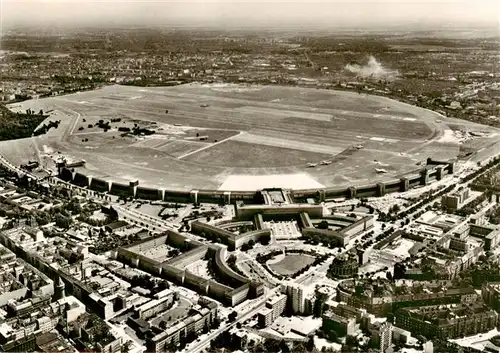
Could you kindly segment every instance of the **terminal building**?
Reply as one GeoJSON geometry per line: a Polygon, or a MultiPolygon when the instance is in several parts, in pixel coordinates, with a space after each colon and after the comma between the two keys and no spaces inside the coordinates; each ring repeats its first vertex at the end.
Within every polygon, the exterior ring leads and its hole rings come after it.
{"type": "MultiPolygon", "coordinates": [[[[198,204],[203,202],[208,203],[218,203],[233,204],[242,201],[247,205],[268,205],[272,203],[281,204],[286,208],[287,202],[303,205],[302,208],[311,208],[311,213],[315,207],[304,206],[309,203],[313,204],[341,198],[355,198],[383,196],[388,193],[397,192],[403,192],[422,185],[427,185],[434,180],[440,180],[447,174],[453,174],[455,170],[455,161],[435,161],[428,159],[426,166],[403,178],[391,180],[374,184],[341,188],[334,187],[313,189],[295,190],[288,192],[288,196],[282,197],[276,195],[273,189],[258,191],[193,190],[169,190],[161,188],[153,188],[140,185],[140,181],[134,179],[127,183],[120,183],[95,177],[89,175],[89,170],[82,165],[60,165],[58,169],[58,178],[53,177],[48,180],[49,183],[58,183],[62,180],[72,186],[76,186],[75,190],[84,194],[99,195],[110,194],[116,196],[138,198],[148,200],[159,200],[168,202],[191,203],[198,204]],[[255,200],[265,198],[264,202],[255,200]]],[[[257,212],[254,207],[245,207],[240,210],[240,217],[257,212]]],[[[262,212],[266,206],[260,206],[262,212]]]]}
{"type": "Polygon", "coordinates": [[[260,214],[265,218],[269,215],[274,217],[278,217],[281,215],[285,215],[306,213],[312,218],[320,218],[323,213],[323,206],[313,203],[295,203],[291,191],[279,189],[265,189],[257,192],[257,200],[263,201],[259,203],[249,204],[243,201],[236,202],[236,217],[241,220],[252,220],[256,214],[260,214]]]}

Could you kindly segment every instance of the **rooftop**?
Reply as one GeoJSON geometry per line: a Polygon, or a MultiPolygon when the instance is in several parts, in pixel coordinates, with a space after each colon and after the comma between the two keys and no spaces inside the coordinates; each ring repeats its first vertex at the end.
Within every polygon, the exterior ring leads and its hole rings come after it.
{"type": "Polygon", "coordinates": [[[286,296],[285,294],[276,294],[276,295],[270,298],[266,301],[266,304],[273,305],[277,303],[281,300],[282,300],[287,297],[286,296]]]}

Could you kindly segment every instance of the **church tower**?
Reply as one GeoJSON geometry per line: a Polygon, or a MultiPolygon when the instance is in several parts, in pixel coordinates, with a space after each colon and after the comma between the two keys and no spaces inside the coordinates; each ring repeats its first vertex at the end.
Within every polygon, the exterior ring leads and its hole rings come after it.
{"type": "Polygon", "coordinates": [[[61,278],[59,276],[56,281],[53,283],[55,283],[54,292],[54,300],[58,300],[64,298],[65,296],[65,285],[61,278]]]}

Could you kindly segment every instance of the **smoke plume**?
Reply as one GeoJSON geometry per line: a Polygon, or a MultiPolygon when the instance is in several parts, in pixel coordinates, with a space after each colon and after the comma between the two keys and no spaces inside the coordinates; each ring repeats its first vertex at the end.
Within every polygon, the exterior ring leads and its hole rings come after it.
{"type": "Polygon", "coordinates": [[[367,64],[363,66],[356,64],[347,64],[344,69],[346,70],[357,75],[357,76],[366,77],[380,78],[389,79],[394,78],[398,75],[398,71],[385,68],[383,66],[374,56],[369,56],[367,64]]]}

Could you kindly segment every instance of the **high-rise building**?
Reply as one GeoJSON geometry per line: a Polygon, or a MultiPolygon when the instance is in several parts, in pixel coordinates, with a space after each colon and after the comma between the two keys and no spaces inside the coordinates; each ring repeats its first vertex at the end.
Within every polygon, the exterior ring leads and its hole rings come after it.
{"type": "Polygon", "coordinates": [[[379,329],[380,351],[381,353],[385,353],[386,352],[391,348],[392,344],[392,327],[391,323],[387,322],[386,322],[381,325],[379,329]]]}
{"type": "Polygon", "coordinates": [[[379,347],[378,352],[384,353],[388,352],[392,352],[392,347],[393,325],[389,322],[385,322],[375,321],[377,322],[370,323],[368,327],[371,334],[371,342],[379,347]]]}
{"type": "Polygon", "coordinates": [[[305,300],[305,293],[304,289],[301,285],[291,282],[282,284],[281,291],[286,294],[291,305],[290,306],[294,314],[295,313],[305,313],[306,309],[305,300]]]}
{"type": "Polygon", "coordinates": [[[266,327],[272,324],[276,318],[280,316],[284,311],[286,306],[287,296],[284,294],[277,294],[275,297],[269,298],[266,302],[266,307],[259,311],[258,315],[258,319],[260,327],[266,327]]]}
{"type": "Polygon", "coordinates": [[[434,353],[433,341],[428,341],[426,342],[425,342],[423,346],[424,352],[425,353],[434,353]]]}

